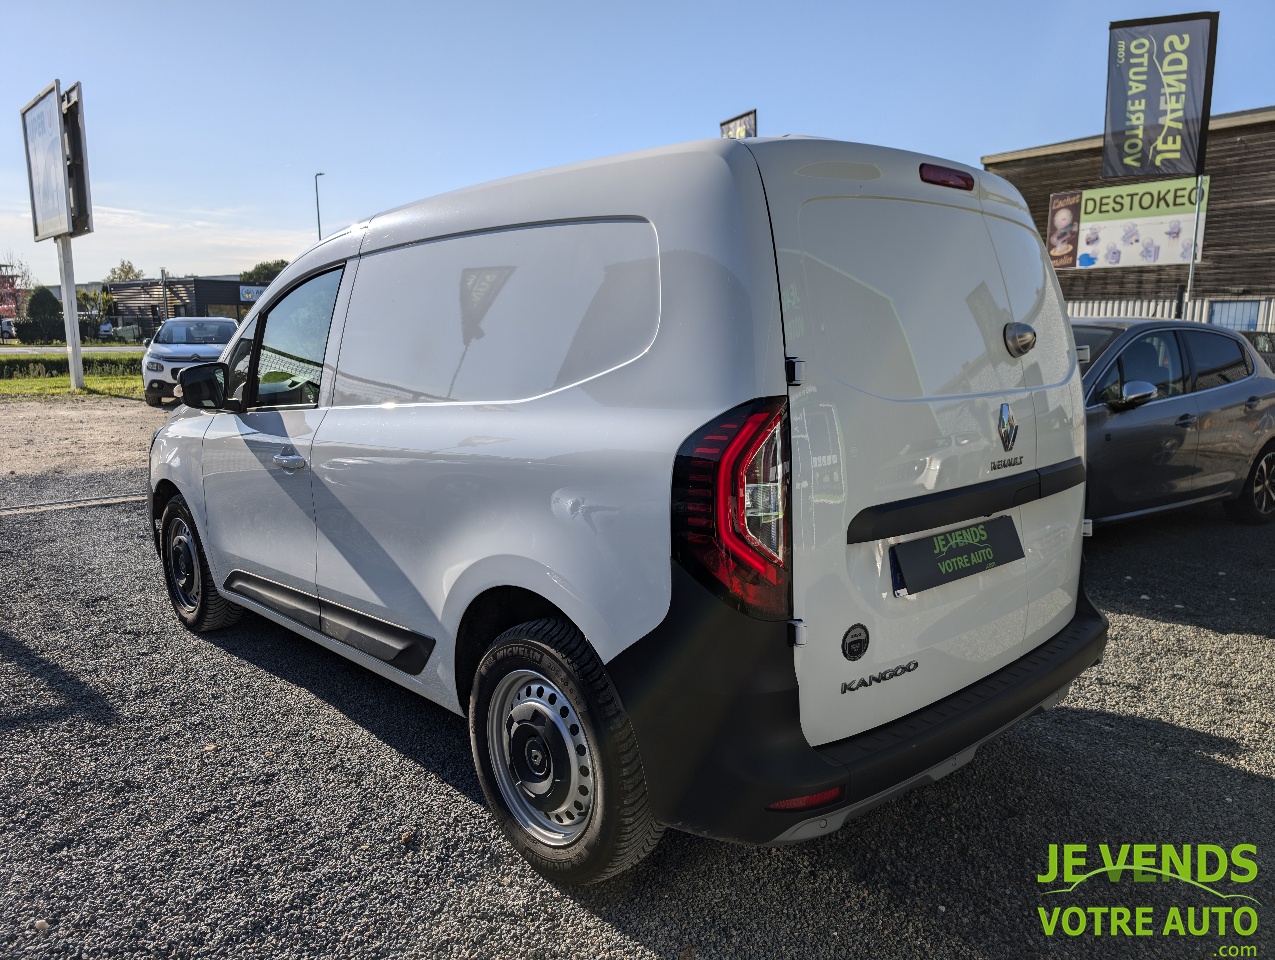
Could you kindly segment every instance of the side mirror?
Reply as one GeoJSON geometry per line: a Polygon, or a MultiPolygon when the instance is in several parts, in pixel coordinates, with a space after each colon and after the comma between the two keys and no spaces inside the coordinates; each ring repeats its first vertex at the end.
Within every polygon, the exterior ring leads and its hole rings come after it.
{"type": "Polygon", "coordinates": [[[152,343],[152,339],[148,337],[143,339],[142,345],[147,347],[152,343]]]}
{"type": "Polygon", "coordinates": [[[1158,390],[1156,386],[1146,381],[1134,380],[1123,385],[1121,398],[1120,409],[1130,409],[1144,404],[1158,397],[1158,390]]]}
{"type": "Polygon", "coordinates": [[[178,377],[178,395],[182,402],[188,406],[201,409],[227,409],[229,405],[238,406],[236,401],[227,402],[226,387],[229,377],[229,369],[226,364],[219,362],[211,362],[188,367],[182,370],[178,377]]]}

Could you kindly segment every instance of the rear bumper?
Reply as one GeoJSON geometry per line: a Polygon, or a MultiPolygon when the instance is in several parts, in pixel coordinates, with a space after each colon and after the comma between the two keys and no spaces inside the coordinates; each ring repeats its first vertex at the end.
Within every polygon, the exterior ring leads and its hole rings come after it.
{"type": "Polygon", "coordinates": [[[786,624],[759,621],[738,613],[713,596],[674,563],[673,598],[668,617],[653,632],[612,660],[608,669],[635,728],[655,817],[680,830],[757,845],[791,842],[832,832],[849,819],[911,788],[932,782],[971,759],[977,747],[1013,724],[1056,703],[1078,675],[1101,658],[1109,626],[1081,589],[1075,616],[1060,632],[1008,666],[929,706],[863,734],[813,748],[801,734],[797,684],[786,624]],[[844,788],[843,798],[821,809],[786,812],[766,810],[774,802],[836,788],[844,788]]]}

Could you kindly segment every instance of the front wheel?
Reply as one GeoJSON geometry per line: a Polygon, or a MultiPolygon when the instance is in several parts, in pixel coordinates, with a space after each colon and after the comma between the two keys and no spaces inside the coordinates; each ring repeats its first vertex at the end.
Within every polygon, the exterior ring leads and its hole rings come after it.
{"type": "Polygon", "coordinates": [[[1270,443],[1259,453],[1252,466],[1240,494],[1237,498],[1225,502],[1225,507],[1230,518],[1239,523],[1250,525],[1265,524],[1275,520],[1275,443],[1270,443]]]}
{"type": "Polygon", "coordinates": [[[644,773],[634,733],[602,663],[579,630],[562,619],[543,619],[523,624],[503,633],[481,659],[470,699],[469,728],[477,771],[488,804],[509,841],[545,877],[569,885],[601,881],[634,865],[654,848],[664,830],[651,816],[644,773]]]}
{"type": "Polygon", "coordinates": [[[167,589],[173,609],[187,628],[195,632],[206,632],[233,625],[240,617],[242,608],[221,596],[216,589],[192,516],[184,497],[178,495],[171,498],[165,506],[161,521],[161,552],[167,589]]]}

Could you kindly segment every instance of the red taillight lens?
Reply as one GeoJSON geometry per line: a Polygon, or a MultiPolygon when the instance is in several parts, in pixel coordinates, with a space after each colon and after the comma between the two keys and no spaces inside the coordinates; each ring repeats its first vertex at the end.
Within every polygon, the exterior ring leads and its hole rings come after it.
{"type": "Polygon", "coordinates": [[[973,176],[965,172],[929,163],[921,163],[920,168],[920,177],[922,181],[963,190],[973,190],[975,180],[973,176]]]}
{"type": "Polygon", "coordinates": [[[673,555],[693,574],[739,610],[760,619],[785,620],[791,617],[790,578],[791,528],[788,487],[787,428],[787,399],[781,397],[754,401],[733,409],[705,425],[682,445],[675,464],[673,491],[673,555]]]}
{"type": "Polygon", "coordinates": [[[766,810],[780,811],[803,810],[821,806],[841,800],[844,792],[844,786],[839,786],[834,788],[809,795],[781,801],[769,805],[766,810]]]}

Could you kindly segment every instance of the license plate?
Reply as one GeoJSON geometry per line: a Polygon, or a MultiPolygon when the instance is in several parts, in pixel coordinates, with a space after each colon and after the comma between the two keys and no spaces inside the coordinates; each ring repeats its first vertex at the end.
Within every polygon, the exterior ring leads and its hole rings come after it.
{"type": "Polygon", "coordinates": [[[1024,552],[1012,518],[1003,516],[917,540],[896,544],[890,550],[891,566],[896,594],[914,594],[992,569],[1023,558],[1024,552]]]}

